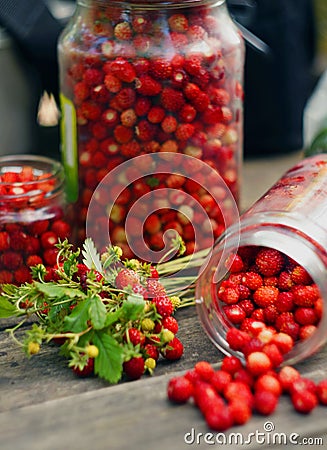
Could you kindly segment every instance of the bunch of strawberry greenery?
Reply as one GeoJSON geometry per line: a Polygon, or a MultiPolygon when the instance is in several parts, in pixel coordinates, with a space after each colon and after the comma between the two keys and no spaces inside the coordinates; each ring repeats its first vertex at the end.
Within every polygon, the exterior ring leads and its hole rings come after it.
{"type": "MultiPolygon", "coordinates": [[[[55,268],[48,269],[40,264],[32,267],[33,282],[19,285],[3,284],[0,296],[0,318],[17,317],[23,319],[15,326],[7,330],[15,341],[22,346],[28,356],[38,353],[42,344],[53,342],[59,344],[61,354],[69,360],[68,364],[78,376],[85,376],[94,374],[114,384],[118,382],[124,377],[128,379],[138,379],[146,372],[152,374],[159,356],[171,360],[177,360],[183,355],[183,345],[177,336],[178,323],[174,316],[177,308],[194,304],[192,293],[192,283],[177,296],[182,281],[177,277],[169,278],[167,291],[159,277],[160,269],[165,274],[176,273],[181,266],[188,263],[189,256],[156,265],[143,263],[136,259],[121,260],[122,250],[116,246],[109,246],[104,253],[99,254],[92,240],[88,238],[84,243],[82,249],[73,250],[73,246],[66,240],[57,244],[58,252],[57,264],[55,268]],[[36,317],[24,335],[23,343],[18,340],[14,333],[32,317],[36,317]],[[177,283],[174,287],[174,278],[177,283]]],[[[183,242],[179,239],[175,239],[179,254],[183,252],[183,242]]]]}

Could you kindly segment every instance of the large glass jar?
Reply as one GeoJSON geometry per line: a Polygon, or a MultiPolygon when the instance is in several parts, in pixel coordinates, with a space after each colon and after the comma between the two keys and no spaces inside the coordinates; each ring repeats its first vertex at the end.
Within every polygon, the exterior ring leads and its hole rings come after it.
{"type": "MultiPolygon", "coordinates": [[[[208,258],[200,271],[196,290],[197,308],[201,322],[211,340],[223,353],[244,357],[238,350],[232,349],[227,339],[227,333],[233,327],[249,331],[255,337],[261,332],[263,323],[274,333],[287,333],[292,339],[294,344],[285,355],[285,363],[294,363],[304,359],[320,349],[327,341],[327,317],[326,310],[327,288],[327,154],[321,154],[304,159],[286,172],[259,200],[242,215],[240,220],[229,227],[217,242],[208,258]]],[[[267,334],[264,333],[263,342],[267,340],[267,334]]]]}
{"type": "Polygon", "coordinates": [[[0,283],[13,283],[18,285],[32,280],[31,275],[31,267],[41,263],[49,270],[56,265],[58,251],[56,247],[58,240],[71,239],[71,228],[66,205],[64,185],[64,171],[62,165],[58,161],[45,157],[30,155],[12,155],[0,157],[0,283]]]}
{"type": "Polygon", "coordinates": [[[126,257],[138,256],[147,260],[145,253],[140,255],[133,244],[142,237],[146,247],[158,252],[165,247],[164,235],[167,230],[175,230],[183,237],[188,255],[203,247],[209,247],[231,221],[239,195],[243,137],[243,91],[244,41],[230,17],[224,0],[136,1],[78,0],[75,14],[60,37],[59,51],[62,119],[61,123],[63,160],[67,176],[68,200],[76,205],[76,224],[80,241],[85,237],[87,212],[91,198],[95,204],[88,230],[105,247],[109,241],[121,246],[126,257]],[[193,225],[195,202],[206,216],[206,220],[196,220],[205,223],[203,235],[196,243],[193,225]],[[144,196],[147,198],[146,205],[135,210],[130,233],[125,228],[127,215],[135,202],[144,196]],[[181,191],[187,196],[181,200],[175,200],[181,191]],[[157,193],[151,206],[149,193],[157,193]],[[221,183],[214,182],[216,173],[221,177],[221,183]],[[106,177],[105,189],[98,187],[106,177]],[[205,167],[211,169],[212,176],[207,174],[205,167]],[[139,168],[146,166],[146,176],[139,168]],[[139,160],[135,157],[142,156],[148,157],[139,160]]]}

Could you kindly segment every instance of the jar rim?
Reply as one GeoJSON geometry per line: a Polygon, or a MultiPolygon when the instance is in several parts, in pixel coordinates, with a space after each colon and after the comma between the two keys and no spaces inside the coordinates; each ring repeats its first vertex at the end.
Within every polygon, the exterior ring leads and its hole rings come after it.
{"type": "MultiPolygon", "coordinates": [[[[21,187],[23,184],[26,188],[35,186],[36,183],[41,184],[52,183],[52,189],[46,192],[46,197],[50,197],[62,191],[65,178],[63,165],[58,161],[48,157],[29,154],[18,154],[14,155],[0,156],[0,176],[5,173],[10,172],[20,173],[24,167],[31,167],[35,175],[44,175],[41,179],[28,181],[0,181],[0,188],[7,189],[10,187],[21,187]]],[[[16,193],[4,194],[0,193],[0,198],[4,201],[8,201],[13,200],[22,196],[31,196],[35,195],[35,189],[27,190],[23,193],[16,193]]]]}
{"type": "MultiPolygon", "coordinates": [[[[110,7],[114,7],[116,3],[116,5],[122,7],[124,6],[135,7],[146,10],[153,9],[160,5],[160,7],[171,8],[183,8],[188,7],[203,6],[214,3],[217,6],[219,6],[226,3],[226,0],[152,0],[150,4],[143,0],[112,0],[110,7]]],[[[80,6],[89,6],[93,5],[104,6],[109,6],[107,0],[77,0],[77,4],[80,6]]]]}

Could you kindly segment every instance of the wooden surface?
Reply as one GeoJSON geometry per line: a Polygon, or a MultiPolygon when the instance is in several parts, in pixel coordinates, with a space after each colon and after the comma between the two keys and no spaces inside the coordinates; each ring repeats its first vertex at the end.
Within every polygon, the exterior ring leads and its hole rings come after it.
{"type": "MultiPolygon", "coordinates": [[[[183,373],[198,361],[204,359],[218,365],[223,356],[208,339],[198,320],[195,309],[191,307],[177,312],[180,329],[178,334],[185,347],[185,354],[179,362],[160,361],[153,377],[145,376],[140,380],[132,382],[123,382],[113,387],[98,378],[78,379],[66,365],[66,361],[59,356],[57,347],[48,347],[29,360],[4,331],[11,322],[7,320],[0,320],[0,450],[95,450],[160,449],[208,448],[212,446],[237,449],[243,447],[239,443],[222,445],[222,436],[215,433],[211,436],[199,411],[191,404],[176,406],[170,404],[166,397],[167,382],[173,375],[183,373]]],[[[271,417],[254,416],[244,427],[234,427],[225,435],[226,439],[233,433],[241,433],[244,440],[251,437],[250,433],[255,433],[250,444],[243,443],[244,448],[297,448],[290,440],[298,434],[297,441],[299,446],[308,437],[312,443],[309,448],[327,448],[327,408],[319,407],[308,417],[295,413],[288,398],[282,398],[277,410],[271,417]],[[263,431],[269,424],[275,428],[272,432],[263,431]],[[276,439],[276,444],[272,445],[272,439],[276,439]],[[256,438],[256,433],[264,433],[256,438]]],[[[282,157],[248,161],[244,164],[242,207],[246,208],[261,195],[287,169],[299,158],[298,153],[282,157]]],[[[327,350],[326,345],[321,351],[297,366],[303,375],[319,380],[327,376],[327,350]]]]}

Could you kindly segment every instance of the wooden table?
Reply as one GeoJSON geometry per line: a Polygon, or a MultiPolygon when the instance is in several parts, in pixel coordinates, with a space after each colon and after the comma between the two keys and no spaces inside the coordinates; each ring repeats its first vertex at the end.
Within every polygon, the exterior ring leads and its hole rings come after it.
{"type": "MultiPolygon", "coordinates": [[[[172,376],[183,373],[198,361],[205,359],[217,366],[223,356],[208,339],[199,322],[194,308],[190,307],[176,312],[181,329],[178,334],[185,347],[185,354],[179,362],[161,361],[152,377],[145,376],[140,380],[111,386],[97,378],[79,379],[66,367],[66,361],[59,356],[57,347],[48,347],[29,360],[10,339],[4,331],[10,324],[10,320],[0,320],[0,450],[59,450],[168,449],[176,450],[192,447],[207,448],[211,445],[236,449],[241,447],[240,441],[235,442],[235,433],[241,433],[243,440],[249,439],[250,443],[243,442],[243,446],[250,448],[294,448],[296,438],[299,445],[305,443],[303,439],[309,439],[311,449],[327,448],[327,408],[317,407],[310,416],[305,416],[295,413],[288,398],[282,398],[276,412],[270,417],[255,416],[244,427],[235,427],[225,434],[210,433],[200,413],[192,404],[175,406],[168,402],[166,396],[167,382],[172,376]],[[275,429],[269,432],[269,426],[275,429]]],[[[290,155],[246,161],[244,165],[242,208],[247,208],[288,168],[301,157],[299,153],[290,155]]],[[[297,366],[303,375],[318,380],[327,377],[327,350],[326,345],[320,352],[297,366]]]]}

